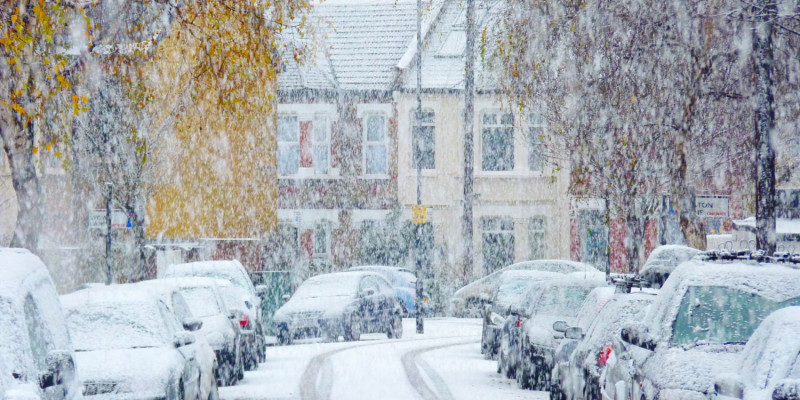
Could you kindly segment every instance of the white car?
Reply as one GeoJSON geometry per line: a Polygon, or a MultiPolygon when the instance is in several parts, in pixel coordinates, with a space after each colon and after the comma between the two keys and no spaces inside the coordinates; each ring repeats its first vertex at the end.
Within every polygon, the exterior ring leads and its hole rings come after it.
{"type": "Polygon", "coordinates": [[[83,289],[60,297],[65,310],[67,325],[75,346],[77,374],[83,388],[83,394],[85,398],[137,400],[141,399],[194,400],[200,397],[200,370],[194,347],[190,346],[195,340],[194,334],[183,329],[175,316],[163,302],[143,289],[114,285],[106,287],[83,289]]]}
{"type": "Polygon", "coordinates": [[[166,268],[163,275],[164,278],[179,277],[204,277],[227,280],[231,282],[238,290],[240,299],[238,306],[228,305],[233,309],[240,310],[255,328],[256,333],[255,338],[257,342],[255,346],[256,354],[256,362],[265,362],[265,348],[266,344],[264,336],[265,330],[261,307],[261,301],[259,297],[267,292],[266,286],[260,285],[257,289],[253,284],[245,267],[237,260],[215,260],[213,261],[202,261],[171,265],[166,268]]]}
{"type": "Polygon", "coordinates": [[[682,264],[669,276],[643,321],[624,326],[621,333],[622,345],[614,348],[616,363],[608,366],[601,386],[607,397],[618,399],[707,399],[714,392],[714,381],[717,376],[736,372],[743,348],[759,324],[771,313],[777,309],[800,304],[800,270],[784,265],[741,260],[729,261],[715,261],[694,259],[682,264]]]}
{"type": "Polygon", "coordinates": [[[800,318],[800,307],[788,307],[773,312],[762,322],[750,338],[742,353],[741,363],[737,373],[718,376],[715,383],[715,394],[718,399],[773,400],[785,400],[796,399],[800,390],[800,318]]]}
{"type": "Polygon", "coordinates": [[[56,290],[46,267],[38,257],[23,249],[0,248],[0,398],[24,400],[34,399],[69,400],[81,397],[78,381],[75,377],[75,363],[73,350],[56,290]]]}
{"type": "MultiPolygon", "coordinates": [[[[133,284],[148,291],[164,302],[177,319],[187,331],[198,331],[202,328],[203,322],[192,314],[190,307],[186,302],[177,285],[166,283],[162,280],[148,280],[133,284]]],[[[219,396],[217,382],[218,368],[215,352],[206,340],[205,335],[197,334],[194,346],[200,369],[200,400],[217,400],[219,396]]]]}
{"type": "Polygon", "coordinates": [[[229,281],[217,279],[188,277],[189,278],[173,278],[157,279],[156,282],[177,286],[193,315],[204,323],[197,334],[202,335],[213,349],[218,363],[217,374],[217,381],[220,386],[231,386],[244,377],[244,360],[242,348],[243,344],[239,327],[240,322],[236,319],[236,315],[227,309],[219,291],[219,285],[230,285],[229,281]]]}

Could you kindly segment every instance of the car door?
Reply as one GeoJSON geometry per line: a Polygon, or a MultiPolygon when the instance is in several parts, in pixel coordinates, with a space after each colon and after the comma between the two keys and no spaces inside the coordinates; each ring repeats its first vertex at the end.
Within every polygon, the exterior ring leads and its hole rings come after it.
{"type": "MultiPolygon", "coordinates": [[[[177,346],[176,350],[182,355],[184,362],[182,374],[184,385],[185,397],[191,399],[199,397],[200,387],[200,370],[199,363],[197,359],[197,348],[194,344],[177,346]]],[[[159,301],[158,307],[167,328],[168,333],[172,338],[177,333],[186,333],[175,315],[163,302],[159,301]]]]}
{"type": "Polygon", "coordinates": [[[373,276],[366,276],[360,281],[359,295],[361,296],[362,306],[362,313],[363,319],[370,331],[378,319],[380,310],[378,298],[379,298],[379,289],[373,276]],[[369,292],[372,294],[365,294],[369,292]]]}
{"type": "Polygon", "coordinates": [[[378,300],[380,317],[384,323],[391,321],[391,317],[394,311],[396,300],[396,294],[392,286],[382,277],[375,277],[375,280],[378,287],[378,291],[379,295],[378,300]]]}

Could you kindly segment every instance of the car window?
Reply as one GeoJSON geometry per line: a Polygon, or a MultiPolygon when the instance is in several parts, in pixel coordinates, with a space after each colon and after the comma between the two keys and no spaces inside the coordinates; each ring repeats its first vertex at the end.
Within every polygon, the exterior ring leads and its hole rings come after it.
{"type": "Polygon", "coordinates": [[[733,343],[746,343],[759,324],[774,310],[788,306],[800,304],[800,298],[791,299],[783,302],[774,302],[759,295],[733,288],[720,286],[690,286],[682,299],[680,307],[673,325],[673,333],[672,344],[677,345],[688,345],[712,343],[718,344],[733,343]]]}
{"type": "Polygon", "coordinates": [[[360,292],[371,289],[377,293],[378,291],[378,286],[373,277],[369,276],[367,276],[362,279],[360,287],[360,292]]]}
{"type": "Polygon", "coordinates": [[[545,315],[571,317],[576,316],[591,288],[564,286],[551,286],[546,288],[532,309],[531,315],[545,315]]]}
{"type": "Polygon", "coordinates": [[[374,278],[376,284],[379,289],[379,291],[386,294],[390,294],[394,292],[394,290],[392,287],[385,279],[375,277],[377,278],[374,278]]]}
{"type": "Polygon", "coordinates": [[[181,294],[179,292],[175,292],[171,294],[172,300],[172,309],[175,315],[181,322],[188,318],[192,318],[193,316],[190,310],[188,305],[181,294]]]}
{"type": "Polygon", "coordinates": [[[158,303],[158,308],[167,329],[168,334],[172,335],[176,332],[183,330],[182,328],[182,324],[179,323],[175,314],[163,303],[160,300],[158,303]]]}
{"type": "Polygon", "coordinates": [[[193,316],[200,318],[207,317],[223,313],[222,309],[214,291],[210,288],[200,287],[194,288],[185,288],[181,289],[181,293],[189,308],[193,316]]]}
{"type": "Polygon", "coordinates": [[[44,319],[37,304],[30,294],[25,299],[23,307],[31,352],[35,366],[40,371],[44,371],[47,369],[46,358],[49,351],[53,350],[53,341],[49,331],[46,329],[44,319]]]}

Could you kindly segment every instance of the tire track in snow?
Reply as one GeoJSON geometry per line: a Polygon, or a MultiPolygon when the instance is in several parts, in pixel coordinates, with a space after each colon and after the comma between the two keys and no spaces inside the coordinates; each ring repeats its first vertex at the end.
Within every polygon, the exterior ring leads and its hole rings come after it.
{"type": "Polygon", "coordinates": [[[450,347],[465,345],[480,342],[475,340],[469,340],[456,343],[452,343],[413,350],[403,355],[402,360],[402,364],[411,385],[417,393],[421,396],[423,400],[455,400],[447,385],[438,373],[425,361],[421,357],[421,355],[428,352],[450,347]],[[433,388],[429,386],[425,376],[432,382],[433,388]]]}
{"type": "MultiPolygon", "coordinates": [[[[400,344],[412,342],[442,340],[463,338],[463,336],[445,336],[447,337],[424,338],[417,338],[397,341],[391,340],[380,340],[372,342],[363,342],[316,355],[309,362],[301,377],[299,390],[301,400],[326,400],[330,399],[333,381],[332,377],[333,371],[333,365],[330,359],[337,354],[343,352],[369,346],[377,346],[391,344],[400,344]]],[[[412,350],[411,353],[419,354],[439,348],[472,343],[476,343],[475,339],[470,341],[454,343],[425,348],[418,350],[412,350]]],[[[403,361],[404,367],[408,376],[408,369],[403,361]]],[[[431,368],[432,374],[438,376],[431,368]]],[[[408,353],[403,356],[404,361],[408,353]]],[[[426,385],[424,381],[421,383],[426,385]]]]}

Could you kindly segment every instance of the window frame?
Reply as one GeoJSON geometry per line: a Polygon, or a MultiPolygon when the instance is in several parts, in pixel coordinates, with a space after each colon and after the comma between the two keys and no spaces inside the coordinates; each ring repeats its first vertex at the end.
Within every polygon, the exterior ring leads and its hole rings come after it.
{"type": "MultiPolygon", "coordinates": [[[[422,112],[423,116],[422,121],[422,128],[432,128],[432,142],[433,146],[431,160],[432,158],[432,167],[427,169],[424,165],[421,169],[423,171],[436,171],[436,113],[434,109],[430,108],[425,108],[422,112]],[[430,122],[425,122],[424,114],[430,114],[432,117],[430,122]]],[[[416,161],[417,157],[415,140],[417,136],[417,128],[416,109],[411,111],[411,116],[410,120],[411,122],[410,163],[410,169],[416,172],[417,168],[416,161]]]]}
{"type": "Polygon", "coordinates": [[[313,228],[312,235],[312,257],[318,259],[328,259],[331,255],[331,224],[327,221],[320,221],[315,223],[313,228]],[[323,232],[325,236],[324,252],[318,252],[318,238],[317,236],[318,232],[323,232]]]}
{"type": "Polygon", "coordinates": [[[300,142],[300,117],[295,113],[280,113],[278,117],[276,125],[277,158],[277,173],[279,177],[288,177],[300,175],[300,159],[301,155],[300,142]],[[292,167],[294,172],[288,173],[283,173],[281,167],[281,159],[280,155],[281,151],[281,145],[297,146],[297,165],[292,167]],[[293,118],[294,122],[296,137],[296,141],[289,141],[281,140],[280,130],[281,120],[285,118],[293,118]]]}
{"type": "Polygon", "coordinates": [[[362,138],[363,142],[362,151],[362,175],[370,177],[388,177],[389,173],[390,158],[391,156],[389,149],[389,117],[386,113],[378,111],[367,111],[361,116],[362,128],[362,138]],[[382,172],[368,172],[368,168],[367,155],[369,146],[383,146],[385,153],[384,163],[382,172]],[[383,136],[382,140],[376,141],[369,140],[369,119],[374,117],[383,118],[383,136]]]}
{"type": "MultiPolygon", "coordinates": [[[[515,153],[516,149],[515,142],[515,116],[513,112],[496,109],[491,110],[486,110],[480,114],[480,142],[481,146],[480,163],[480,170],[482,173],[497,174],[506,174],[515,171],[516,166],[515,153]],[[500,130],[511,128],[510,137],[510,168],[506,169],[486,169],[485,161],[487,154],[487,147],[485,141],[485,130],[492,130],[492,136],[497,136],[500,130]],[[485,120],[488,115],[495,115],[496,119],[494,123],[487,124],[485,120]],[[505,115],[511,115],[511,123],[505,123],[502,122],[505,115]]],[[[495,164],[499,163],[495,160],[495,164]]]]}
{"type": "Polygon", "coordinates": [[[315,113],[312,120],[313,122],[311,138],[312,144],[312,168],[314,175],[322,176],[331,174],[331,129],[330,118],[324,113],[315,113]],[[325,159],[324,171],[320,173],[317,169],[318,167],[317,160],[317,147],[324,147],[326,156],[325,159]],[[324,121],[325,140],[318,141],[317,138],[318,122],[324,121]]]}
{"type": "Polygon", "coordinates": [[[542,145],[543,141],[541,137],[546,134],[547,126],[547,121],[541,113],[533,113],[533,112],[526,115],[527,123],[526,127],[527,141],[527,170],[533,172],[543,172],[545,162],[543,153],[537,150],[542,145]],[[536,157],[536,161],[537,165],[533,165],[533,157],[536,157]],[[533,133],[535,129],[537,133],[533,133]]]}
{"type": "Polygon", "coordinates": [[[538,215],[529,218],[527,230],[528,238],[528,243],[529,259],[533,260],[536,259],[545,259],[547,256],[547,246],[546,246],[548,227],[548,223],[547,218],[543,215],[538,215]],[[537,255],[534,249],[534,236],[540,234],[541,234],[542,242],[538,245],[540,253],[537,255]],[[535,230],[533,222],[537,220],[541,221],[541,226],[535,230]]]}

